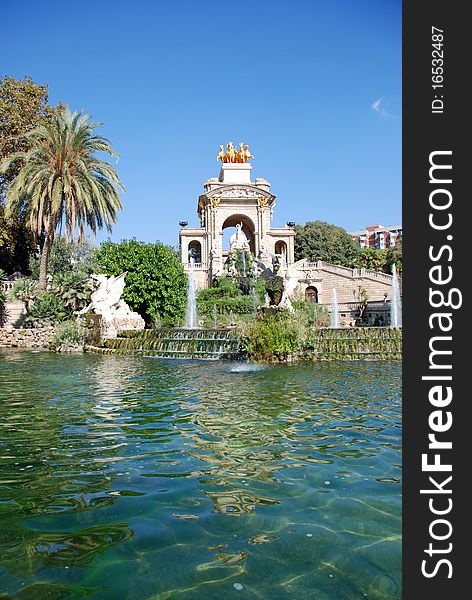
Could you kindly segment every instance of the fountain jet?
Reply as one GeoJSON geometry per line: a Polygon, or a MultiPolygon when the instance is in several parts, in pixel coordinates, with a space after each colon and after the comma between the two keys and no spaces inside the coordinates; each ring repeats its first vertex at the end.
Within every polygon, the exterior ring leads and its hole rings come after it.
{"type": "Polygon", "coordinates": [[[392,289],[391,293],[390,314],[390,321],[391,327],[402,327],[402,310],[398,277],[395,264],[392,264],[392,289]]]}
{"type": "Polygon", "coordinates": [[[198,328],[197,316],[196,297],[196,286],[193,269],[194,263],[195,261],[193,257],[190,257],[189,264],[188,280],[187,301],[185,324],[185,328],[190,329],[194,329],[198,328]]]}
{"type": "Polygon", "coordinates": [[[331,327],[334,328],[339,328],[339,309],[338,305],[336,289],[332,287],[331,313],[331,327]]]}

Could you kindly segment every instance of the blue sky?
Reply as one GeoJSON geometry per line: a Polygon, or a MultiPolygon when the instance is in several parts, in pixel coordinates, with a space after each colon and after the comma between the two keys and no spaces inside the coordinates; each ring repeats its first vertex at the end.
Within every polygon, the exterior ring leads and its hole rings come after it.
{"type": "Polygon", "coordinates": [[[197,226],[196,203],[205,179],[219,175],[216,157],[220,144],[246,142],[255,156],[252,176],[268,178],[277,197],[273,226],[283,226],[288,219],[301,223],[319,218],[351,230],[375,223],[401,224],[401,2],[397,0],[298,0],[206,1],[83,0],[79,3],[25,1],[20,3],[8,2],[2,7],[3,31],[0,43],[0,73],[19,77],[30,75],[35,81],[49,84],[50,103],[67,102],[74,110],[84,110],[105,124],[102,130],[120,154],[118,172],[127,189],[122,198],[124,210],[113,230],[112,239],[131,238],[177,244],[180,219],[197,226]]]}

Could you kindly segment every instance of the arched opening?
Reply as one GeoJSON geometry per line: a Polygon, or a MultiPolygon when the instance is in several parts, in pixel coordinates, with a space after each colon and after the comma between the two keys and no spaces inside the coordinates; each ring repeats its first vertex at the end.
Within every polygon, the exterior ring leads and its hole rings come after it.
{"type": "Polygon", "coordinates": [[[188,254],[189,262],[191,257],[193,257],[195,263],[201,263],[202,261],[201,248],[201,244],[198,240],[193,240],[189,243],[188,248],[188,254]]]}
{"type": "Polygon", "coordinates": [[[280,240],[276,242],[275,247],[275,254],[278,255],[283,256],[286,260],[287,254],[287,245],[285,241],[280,240]]]}
{"type": "Polygon", "coordinates": [[[227,218],[222,225],[223,239],[223,255],[227,254],[229,251],[231,235],[236,232],[236,225],[240,223],[242,224],[242,231],[246,236],[249,243],[251,253],[255,255],[255,228],[254,224],[250,218],[244,215],[236,214],[227,218]]]}
{"type": "Polygon", "coordinates": [[[308,286],[305,291],[305,299],[313,303],[318,303],[318,291],[316,287],[312,286],[308,286]]]}

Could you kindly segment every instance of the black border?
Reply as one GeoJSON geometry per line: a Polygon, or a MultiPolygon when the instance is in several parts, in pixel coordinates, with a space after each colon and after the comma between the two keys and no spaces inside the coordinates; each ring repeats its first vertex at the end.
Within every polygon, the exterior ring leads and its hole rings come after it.
{"type": "Polygon", "coordinates": [[[453,600],[471,597],[466,580],[469,559],[468,538],[472,529],[467,514],[469,499],[467,488],[472,481],[468,461],[471,453],[467,438],[472,437],[472,422],[468,419],[471,396],[466,379],[467,368],[472,372],[472,364],[468,349],[472,344],[472,315],[467,313],[466,279],[472,270],[472,233],[468,231],[470,192],[467,188],[472,171],[472,154],[466,146],[467,131],[471,129],[466,87],[470,87],[470,45],[472,23],[466,18],[468,3],[451,0],[447,2],[411,0],[403,3],[403,217],[404,239],[403,306],[403,423],[404,440],[403,463],[403,599],[453,600]],[[428,342],[432,333],[427,319],[433,311],[428,303],[430,261],[428,254],[430,245],[439,246],[444,243],[445,233],[432,230],[428,225],[430,184],[429,179],[429,154],[437,150],[452,150],[452,162],[453,224],[451,229],[453,256],[453,286],[462,289],[463,306],[453,311],[452,348],[453,399],[450,409],[453,415],[453,426],[448,434],[454,445],[448,456],[452,460],[453,470],[452,490],[453,508],[448,517],[453,527],[451,538],[453,548],[448,556],[453,566],[452,579],[447,578],[448,569],[442,567],[434,578],[426,579],[421,572],[421,564],[430,540],[428,528],[434,518],[428,510],[428,498],[420,493],[420,489],[428,487],[428,474],[421,471],[421,455],[428,450],[428,415],[433,409],[427,400],[431,382],[422,381],[422,375],[426,375],[429,362],[428,342]],[[431,77],[432,61],[432,25],[444,29],[444,114],[432,114],[431,109],[433,94],[431,77]]]}

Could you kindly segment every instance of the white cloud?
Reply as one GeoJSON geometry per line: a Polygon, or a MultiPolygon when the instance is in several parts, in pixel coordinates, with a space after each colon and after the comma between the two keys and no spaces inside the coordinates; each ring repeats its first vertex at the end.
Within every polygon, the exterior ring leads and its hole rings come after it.
{"type": "Polygon", "coordinates": [[[381,115],[382,117],[387,118],[396,118],[396,117],[388,112],[383,108],[382,104],[383,98],[378,98],[380,99],[375,100],[371,106],[371,109],[381,115]]]}

